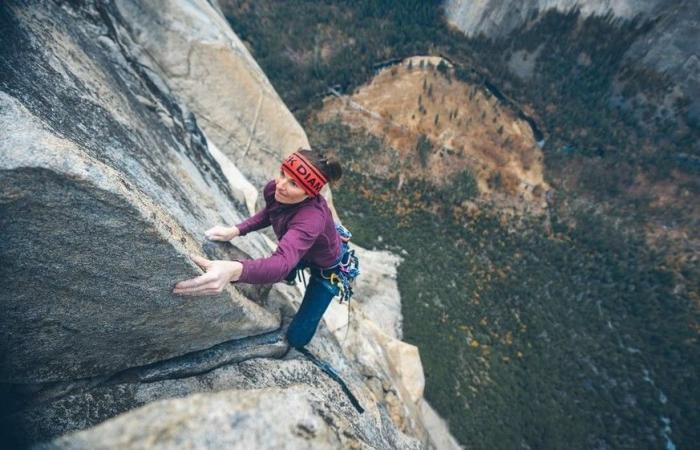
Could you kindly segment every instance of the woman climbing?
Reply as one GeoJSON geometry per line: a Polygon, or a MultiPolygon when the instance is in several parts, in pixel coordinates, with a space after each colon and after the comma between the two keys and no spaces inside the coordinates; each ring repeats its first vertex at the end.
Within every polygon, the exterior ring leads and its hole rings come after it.
{"type": "Polygon", "coordinates": [[[172,293],[188,295],[205,295],[219,293],[230,282],[260,284],[272,283],[284,280],[292,282],[298,270],[309,266],[311,275],[302,303],[287,331],[287,341],[293,348],[301,349],[311,340],[324,313],[333,297],[341,291],[343,297],[348,298],[351,293],[349,282],[357,274],[356,259],[346,244],[349,236],[341,226],[336,227],[330,210],[320,191],[326,183],[338,180],[343,173],[338,161],[327,158],[318,151],[299,149],[283,162],[278,176],[267,184],[263,190],[266,206],[259,212],[234,227],[216,226],[206,231],[205,235],[209,240],[225,241],[271,225],[279,241],[278,247],[272,255],[266,258],[236,261],[210,260],[196,256],[191,257],[206,273],[198,277],[177,283],[172,293]]]}

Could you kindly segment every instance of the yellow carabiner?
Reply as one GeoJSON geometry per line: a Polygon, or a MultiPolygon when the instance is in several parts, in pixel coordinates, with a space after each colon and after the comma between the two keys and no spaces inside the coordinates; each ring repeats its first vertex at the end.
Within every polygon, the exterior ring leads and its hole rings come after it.
{"type": "Polygon", "coordinates": [[[336,273],[332,273],[330,277],[330,281],[333,283],[339,283],[340,281],[340,279],[336,273]]]}

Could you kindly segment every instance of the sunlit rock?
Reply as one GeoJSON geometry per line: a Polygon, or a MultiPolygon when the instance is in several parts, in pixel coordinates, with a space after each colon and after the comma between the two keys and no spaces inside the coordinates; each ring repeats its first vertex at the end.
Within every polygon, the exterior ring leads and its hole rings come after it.
{"type": "Polygon", "coordinates": [[[196,115],[207,136],[259,187],[275,173],[281,157],[301,147],[309,147],[306,134],[283,103],[265,75],[243,44],[231,29],[222,14],[205,0],[190,2],[171,0],[152,3],[132,0],[120,0],[115,3],[128,34],[141,49],[139,57],[152,63],[176,95],[181,98],[196,115]]]}

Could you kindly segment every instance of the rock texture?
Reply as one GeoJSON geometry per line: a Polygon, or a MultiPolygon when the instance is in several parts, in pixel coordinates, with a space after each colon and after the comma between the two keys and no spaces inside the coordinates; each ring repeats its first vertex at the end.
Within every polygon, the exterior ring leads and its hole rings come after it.
{"type": "Polygon", "coordinates": [[[240,40],[229,27],[224,17],[205,0],[189,2],[172,1],[148,2],[129,0],[117,0],[115,5],[130,35],[142,51],[142,56],[152,61],[152,66],[157,67],[174,93],[185,102],[197,116],[204,131],[220,150],[234,162],[256,186],[260,187],[276,172],[278,160],[301,146],[308,148],[309,144],[305,133],[285,106],[265,75],[240,40]],[[167,26],[152,26],[160,23],[167,26]]]}
{"type": "Polygon", "coordinates": [[[681,89],[681,95],[690,100],[689,119],[696,121],[700,120],[700,62],[696,37],[700,34],[700,10],[696,0],[529,0],[525,1],[495,0],[477,2],[460,0],[447,0],[445,8],[448,21],[469,36],[484,35],[490,38],[507,38],[510,32],[535,20],[538,13],[553,9],[564,13],[578,9],[584,18],[593,15],[604,16],[609,14],[614,18],[626,20],[637,19],[654,23],[650,31],[639,38],[626,53],[626,60],[633,65],[651,70],[668,77],[681,89]]]}
{"type": "Polygon", "coordinates": [[[347,401],[342,400],[344,395],[334,382],[307,360],[275,360],[248,361],[235,366],[229,366],[200,377],[181,380],[171,380],[135,390],[130,386],[124,386],[124,393],[136,396],[143,402],[159,398],[158,390],[179,391],[184,395],[196,392],[209,391],[175,399],[158,401],[104,423],[92,429],[72,434],[33,448],[42,449],[85,449],[194,448],[198,449],[309,448],[321,449],[336,448],[421,448],[421,443],[395,431],[385,409],[373,407],[359,382],[350,384],[362,402],[370,408],[360,416],[347,401]]]}
{"type": "MultiPolygon", "coordinates": [[[[68,448],[426,448],[439,441],[421,423],[422,368],[416,348],[400,342],[400,305],[395,283],[390,294],[374,289],[392,311],[376,325],[362,318],[363,340],[353,339],[354,350],[345,350],[323,324],[311,349],[338,369],[367,411],[359,416],[336,383],[295,352],[290,353],[282,335],[302,292],[291,286],[231,286],[218,295],[201,298],[172,296],[174,282],[202,273],[187,257],[188,253],[223,259],[269,255],[275,244],[258,232],[226,244],[201,241],[205,229],[217,223],[236,223],[256,205],[256,187],[283,153],[306,141],[302,131],[214,6],[207,2],[163,1],[153,8],[129,1],[44,2],[5,2],[0,5],[0,188],[0,275],[4,282],[1,303],[0,436],[2,447],[68,448]],[[372,356],[361,363],[359,354],[372,346],[372,356]],[[197,126],[201,116],[208,134],[197,126]],[[207,135],[220,145],[209,145],[207,135]]],[[[392,279],[392,268],[378,278],[392,279]]]]}
{"type": "MultiPolygon", "coordinates": [[[[210,348],[146,366],[131,368],[108,377],[96,377],[34,387],[30,389],[16,387],[9,402],[5,400],[4,408],[12,410],[3,416],[3,424],[12,430],[12,444],[23,447],[34,442],[62,435],[69,432],[94,426],[119,414],[160,399],[185,396],[194,393],[236,388],[241,387],[231,381],[220,368],[258,357],[280,357],[289,349],[282,338],[284,330],[280,330],[251,338],[229,341],[210,348]]],[[[138,435],[142,430],[132,430],[138,435]]]]}
{"type": "Polygon", "coordinates": [[[2,365],[0,381],[7,383],[46,383],[107,374],[132,366],[147,364],[235,338],[270,331],[280,326],[279,314],[267,311],[232,288],[205,302],[171,295],[172,284],[200,272],[185,255],[202,252],[200,244],[204,230],[213,223],[235,221],[242,217],[222,171],[209,152],[193,115],[172,99],[162,81],[135,59],[108,6],[97,4],[80,10],[48,4],[43,8],[4,4],[1,17],[3,40],[13,40],[13,45],[2,44],[0,115],[4,135],[0,143],[0,185],[2,278],[8,280],[0,299],[2,306],[2,365]]]}
{"type": "Polygon", "coordinates": [[[637,41],[631,46],[626,55],[629,61],[642,67],[652,68],[657,72],[667,76],[681,89],[677,96],[685,96],[690,100],[689,111],[689,116],[700,124],[700,49],[698,43],[698,36],[700,36],[700,9],[696,1],[687,0],[672,3],[658,15],[658,21],[648,35],[637,41]]]}
{"type": "Polygon", "coordinates": [[[489,37],[501,37],[530,20],[534,15],[552,9],[565,13],[578,9],[583,16],[612,14],[617,17],[630,20],[638,16],[647,17],[658,9],[660,5],[672,3],[666,0],[499,0],[481,1],[447,0],[445,10],[449,22],[470,36],[477,35],[481,33],[489,37]]]}
{"type": "MultiPolygon", "coordinates": [[[[372,318],[372,320],[383,333],[393,338],[402,339],[401,302],[396,279],[397,275],[397,267],[403,259],[387,251],[370,251],[354,245],[352,246],[361,262],[362,276],[357,278],[354,290],[359,293],[352,305],[360,307],[365,315],[372,318]]],[[[349,318],[346,304],[333,303],[325,315],[324,319],[330,330],[338,335],[346,332],[349,318]]]]}

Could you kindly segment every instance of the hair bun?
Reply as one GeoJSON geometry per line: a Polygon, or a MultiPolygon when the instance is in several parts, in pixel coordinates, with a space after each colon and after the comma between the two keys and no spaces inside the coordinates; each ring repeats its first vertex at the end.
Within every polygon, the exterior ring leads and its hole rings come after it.
{"type": "Polygon", "coordinates": [[[342,174],[342,168],[339,162],[334,159],[326,160],[326,167],[325,172],[327,175],[329,180],[334,182],[341,178],[342,174]]]}
{"type": "Polygon", "coordinates": [[[334,182],[340,179],[343,173],[341,165],[338,159],[333,156],[321,151],[317,150],[300,149],[296,150],[309,160],[310,162],[322,172],[329,182],[334,182]]]}

